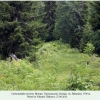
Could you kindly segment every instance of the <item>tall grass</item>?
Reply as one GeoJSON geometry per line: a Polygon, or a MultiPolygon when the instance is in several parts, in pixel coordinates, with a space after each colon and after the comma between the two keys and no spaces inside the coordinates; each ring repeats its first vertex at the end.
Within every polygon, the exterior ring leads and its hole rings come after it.
{"type": "Polygon", "coordinates": [[[90,56],[86,54],[80,53],[79,52],[77,49],[71,49],[69,45],[67,44],[60,43],[59,41],[55,41],[55,42],[44,43],[39,49],[36,54],[37,59],[35,62],[31,63],[26,59],[21,60],[21,59],[16,62],[17,61],[8,62],[10,61],[0,61],[0,89],[3,90],[99,90],[100,88],[100,58],[95,56],[95,55],[90,56]]]}

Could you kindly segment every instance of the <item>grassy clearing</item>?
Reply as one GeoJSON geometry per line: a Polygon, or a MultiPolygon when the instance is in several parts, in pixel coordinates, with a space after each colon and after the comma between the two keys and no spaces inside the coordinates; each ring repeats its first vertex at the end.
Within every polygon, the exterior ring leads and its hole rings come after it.
{"type": "Polygon", "coordinates": [[[44,43],[42,47],[40,47],[36,54],[37,56],[37,60],[33,63],[28,62],[27,59],[22,60],[18,60],[18,62],[12,61],[10,64],[9,61],[0,61],[0,90],[99,90],[100,88],[100,58],[95,56],[95,55],[90,56],[86,54],[79,53],[77,49],[71,49],[69,45],[67,44],[60,43],[59,41],[55,41],[55,42],[44,43]],[[87,62],[88,64],[88,65],[86,64],[87,62]]]}

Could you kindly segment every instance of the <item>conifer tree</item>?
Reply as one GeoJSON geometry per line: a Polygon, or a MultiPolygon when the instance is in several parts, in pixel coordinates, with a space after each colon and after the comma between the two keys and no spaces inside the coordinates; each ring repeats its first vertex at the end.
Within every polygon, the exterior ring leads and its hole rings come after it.
{"type": "Polygon", "coordinates": [[[100,1],[92,1],[94,2],[90,2],[91,10],[90,14],[89,23],[91,24],[92,28],[92,29],[94,33],[91,38],[91,40],[94,45],[96,49],[96,51],[99,55],[100,53],[100,1]]]}
{"type": "Polygon", "coordinates": [[[55,25],[55,21],[56,15],[55,17],[56,13],[55,15],[56,9],[56,1],[45,1],[44,4],[45,5],[44,10],[44,17],[42,22],[46,24],[45,31],[46,29],[46,41],[50,41],[53,40],[53,32],[55,25]]]}
{"type": "Polygon", "coordinates": [[[74,47],[78,48],[79,46],[79,45],[82,35],[81,33],[83,29],[82,30],[83,26],[83,22],[82,17],[83,17],[82,13],[83,13],[84,4],[83,2],[73,1],[72,2],[68,1],[64,1],[60,2],[57,2],[57,10],[56,17],[57,15],[56,21],[54,33],[54,35],[57,39],[62,38],[63,42],[69,43],[72,47],[74,47]]]}
{"type": "Polygon", "coordinates": [[[32,24],[32,21],[33,23],[36,17],[35,12],[36,8],[34,8],[34,2],[26,1],[3,1],[1,2],[0,3],[0,33],[0,52],[4,58],[8,57],[10,53],[15,53],[18,57],[22,58],[28,55],[29,55],[30,51],[31,51],[35,44],[35,39],[38,35],[37,26],[32,24]]]}
{"type": "Polygon", "coordinates": [[[82,48],[81,49],[83,50],[85,46],[88,42],[92,43],[95,47],[95,51],[99,54],[100,54],[100,38],[99,40],[100,36],[100,2],[98,1],[91,1],[87,3],[87,13],[85,13],[83,14],[88,17],[85,17],[86,20],[86,24],[85,24],[83,32],[83,36],[81,44],[82,48]]]}

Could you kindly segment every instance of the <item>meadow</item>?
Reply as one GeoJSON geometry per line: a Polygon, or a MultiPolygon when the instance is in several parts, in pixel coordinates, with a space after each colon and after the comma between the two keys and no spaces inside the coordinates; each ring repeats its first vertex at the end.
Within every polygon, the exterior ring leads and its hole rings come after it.
{"type": "Polygon", "coordinates": [[[28,58],[22,59],[17,60],[19,61],[14,61],[14,59],[11,63],[9,60],[9,57],[6,61],[2,60],[0,62],[0,90],[100,90],[100,58],[96,55],[94,54],[90,55],[82,53],[81,53],[76,49],[75,48],[71,49],[69,44],[65,44],[60,42],[61,41],[54,41],[52,42],[42,43],[42,45],[41,45],[36,53],[36,61],[30,63],[28,60],[28,58]]]}

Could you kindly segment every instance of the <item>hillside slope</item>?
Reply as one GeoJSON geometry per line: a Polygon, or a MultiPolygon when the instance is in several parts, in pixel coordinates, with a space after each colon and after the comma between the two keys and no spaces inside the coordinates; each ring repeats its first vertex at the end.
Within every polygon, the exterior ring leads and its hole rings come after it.
{"type": "Polygon", "coordinates": [[[87,54],[79,53],[77,49],[71,49],[69,45],[67,44],[60,43],[60,41],[57,41],[53,42],[43,43],[43,44],[39,49],[36,54],[37,55],[37,59],[35,62],[31,63],[26,59],[22,60],[18,60],[18,62],[14,61],[11,62],[7,61],[0,61],[0,89],[3,90],[99,90],[100,88],[100,58],[95,56],[96,55],[88,56],[87,54]]]}

